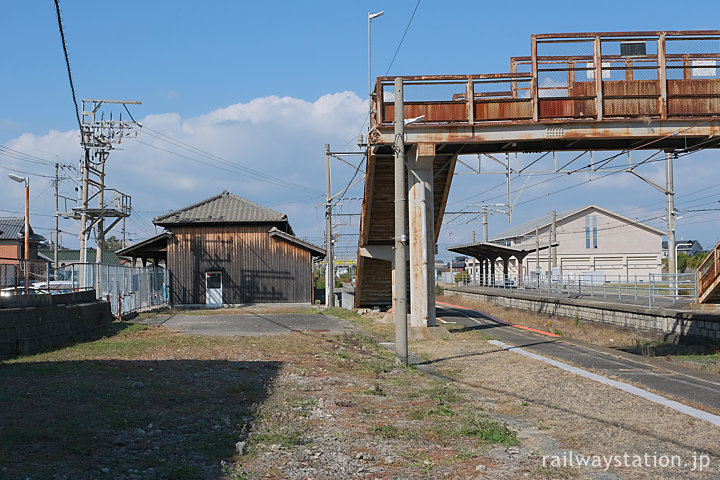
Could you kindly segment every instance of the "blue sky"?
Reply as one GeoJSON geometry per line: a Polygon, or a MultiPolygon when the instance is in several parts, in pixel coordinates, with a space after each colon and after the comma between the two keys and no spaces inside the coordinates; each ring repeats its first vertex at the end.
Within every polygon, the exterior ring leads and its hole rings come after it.
{"type": "MultiPolygon", "coordinates": [[[[508,71],[510,56],[529,55],[532,33],[599,31],[711,29],[717,26],[695,12],[707,8],[707,2],[684,2],[681,10],[675,2],[533,2],[421,1],[395,62],[391,62],[417,1],[336,2],[152,1],[99,2],[61,1],[64,25],[78,98],[136,99],[144,102],[131,111],[148,129],[109,156],[107,184],[133,196],[134,217],[127,223],[128,235],[134,242],[153,234],[152,217],[227,190],[287,214],[299,235],[322,244],[323,216],[324,167],[324,144],[343,150],[354,148],[353,137],[362,132],[367,84],[367,12],[385,10],[385,15],[373,21],[373,75],[491,73],[508,71]],[[271,181],[260,181],[220,162],[217,158],[272,176],[271,181]],[[198,154],[167,141],[166,135],[211,155],[198,154]]],[[[48,176],[53,174],[52,161],[77,165],[81,151],[52,0],[9,1],[0,6],[0,42],[4,45],[0,97],[0,144],[45,161],[36,163],[0,154],[0,216],[22,211],[22,191],[6,174],[15,171],[31,175],[32,225],[46,237],[52,225],[53,196],[48,176]]],[[[579,174],[525,188],[517,201],[513,223],[592,202],[661,228],[664,195],[630,176],[616,175],[574,187],[589,178],[579,174]]],[[[715,150],[680,158],[675,167],[677,206],[687,210],[712,208],[720,197],[714,184],[720,182],[715,150]]],[[[461,176],[454,183],[448,208],[456,211],[474,203],[504,202],[492,188],[503,180],[489,176],[461,176]]],[[[707,249],[720,240],[720,212],[688,212],[677,224],[677,238],[698,238],[707,249]]],[[[444,226],[439,247],[470,241],[471,231],[483,228],[466,217],[444,226]]],[[[348,182],[354,171],[336,161],[333,165],[333,187],[336,192],[348,182]]],[[[62,220],[63,244],[77,246],[77,224],[62,220]]],[[[341,248],[354,252],[357,222],[342,231],[341,248]]],[[[490,216],[490,235],[508,228],[507,217],[490,216]]],[[[662,163],[654,163],[641,172],[656,180],[664,178],[662,163]]],[[[338,210],[349,213],[360,211],[358,200],[347,200],[338,210]]],[[[69,178],[60,184],[65,195],[74,196],[75,180],[69,178]]],[[[526,178],[512,179],[515,197],[526,178]]],[[[361,187],[355,187],[347,196],[361,197],[361,187]]],[[[545,178],[531,178],[529,186],[545,178]]],[[[70,169],[63,176],[75,177],[70,169]]]]}

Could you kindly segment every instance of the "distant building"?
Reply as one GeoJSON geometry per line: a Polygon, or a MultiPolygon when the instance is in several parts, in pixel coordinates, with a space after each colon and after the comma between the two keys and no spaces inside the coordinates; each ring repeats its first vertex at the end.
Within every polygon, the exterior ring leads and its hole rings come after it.
{"type": "MultiPolygon", "coordinates": [[[[59,267],[80,262],[80,249],[58,249],[58,265],[59,267]]],[[[103,250],[101,257],[101,264],[106,265],[121,265],[121,262],[117,255],[112,250],[103,250]]],[[[54,249],[51,248],[38,249],[38,257],[49,262],[54,262],[54,249]]],[[[96,249],[92,248],[87,248],[87,263],[96,263],[96,249]]]]}
{"type": "MultiPolygon", "coordinates": [[[[701,244],[696,240],[676,240],[675,243],[677,252],[682,253],[686,255],[692,256],[703,251],[701,244]]],[[[667,258],[668,254],[668,242],[663,240],[662,245],[662,258],[667,258]]]]}
{"type": "Polygon", "coordinates": [[[287,216],[224,191],[215,196],[155,218],[153,223],[166,229],[166,233],[118,251],[120,255],[144,259],[148,258],[165,259],[170,276],[171,304],[176,305],[200,304],[212,306],[254,303],[311,303],[313,296],[312,262],[314,257],[324,257],[325,250],[295,237],[287,216]]]}
{"type": "MultiPolygon", "coordinates": [[[[616,275],[646,277],[650,274],[661,273],[662,266],[661,261],[663,231],[595,205],[589,205],[583,207],[556,213],[557,264],[564,276],[580,275],[584,272],[601,272],[608,276],[616,275]]],[[[541,245],[548,245],[553,215],[548,214],[513,227],[493,237],[489,241],[502,245],[513,246],[522,245],[529,248],[537,242],[541,245]],[[539,234],[536,238],[536,227],[539,234]]],[[[548,264],[550,248],[539,251],[539,264],[532,252],[523,259],[523,271],[526,275],[537,271],[544,275],[548,274],[552,266],[548,264]]],[[[517,275],[517,260],[512,257],[509,261],[509,274],[517,275]]]]}
{"type": "MultiPolygon", "coordinates": [[[[24,237],[25,221],[24,217],[0,217],[0,260],[15,260],[25,258],[24,253],[24,237]]],[[[29,259],[37,259],[37,252],[38,244],[46,239],[35,233],[30,225],[29,251],[29,259]]]]}

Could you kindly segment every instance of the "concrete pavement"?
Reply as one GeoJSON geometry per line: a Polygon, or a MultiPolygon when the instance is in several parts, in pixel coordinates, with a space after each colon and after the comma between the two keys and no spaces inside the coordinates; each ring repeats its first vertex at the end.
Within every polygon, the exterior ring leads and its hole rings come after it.
{"type": "Polygon", "coordinates": [[[351,330],[350,323],[329,315],[313,314],[248,314],[208,312],[204,313],[199,312],[195,314],[179,314],[167,313],[139,319],[142,323],[153,325],[163,325],[187,333],[214,336],[254,336],[287,334],[295,331],[336,334],[351,330]]]}

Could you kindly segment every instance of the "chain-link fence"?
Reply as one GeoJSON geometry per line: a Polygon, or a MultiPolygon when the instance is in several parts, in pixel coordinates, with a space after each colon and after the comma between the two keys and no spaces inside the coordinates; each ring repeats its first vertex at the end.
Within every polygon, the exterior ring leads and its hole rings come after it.
{"type": "Polygon", "coordinates": [[[39,282],[48,282],[50,274],[49,262],[42,260],[28,260],[9,258],[0,258],[0,289],[2,289],[4,294],[24,293],[25,282],[27,277],[29,287],[39,282]]]}
{"type": "Polygon", "coordinates": [[[169,278],[167,269],[160,267],[135,267],[116,265],[90,264],[71,264],[60,268],[54,272],[53,279],[56,285],[65,283],[75,288],[94,288],[97,293],[97,297],[109,300],[114,314],[122,314],[148,307],[167,304],[169,297],[169,278]]]}

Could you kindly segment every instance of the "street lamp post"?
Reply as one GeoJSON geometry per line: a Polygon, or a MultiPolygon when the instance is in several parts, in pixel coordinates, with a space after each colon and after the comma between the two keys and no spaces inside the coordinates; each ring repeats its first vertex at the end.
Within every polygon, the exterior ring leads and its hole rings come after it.
{"type": "MultiPolygon", "coordinates": [[[[375,13],[368,12],[368,83],[369,105],[369,116],[372,112],[372,88],[371,65],[371,21],[383,15],[384,11],[379,12],[375,13]]],[[[371,128],[370,121],[368,119],[368,128],[371,128]]]]}
{"type": "Polygon", "coordinates": [[[29,274],[28,270],[29,262],[29,192],[29,177],[24,178],[13,174],[9,174],[9,178],[17,182],[25,184],[25,214],[24,237],[24,253],[25,291],[26,296],[29,292],[29,274]]]}

